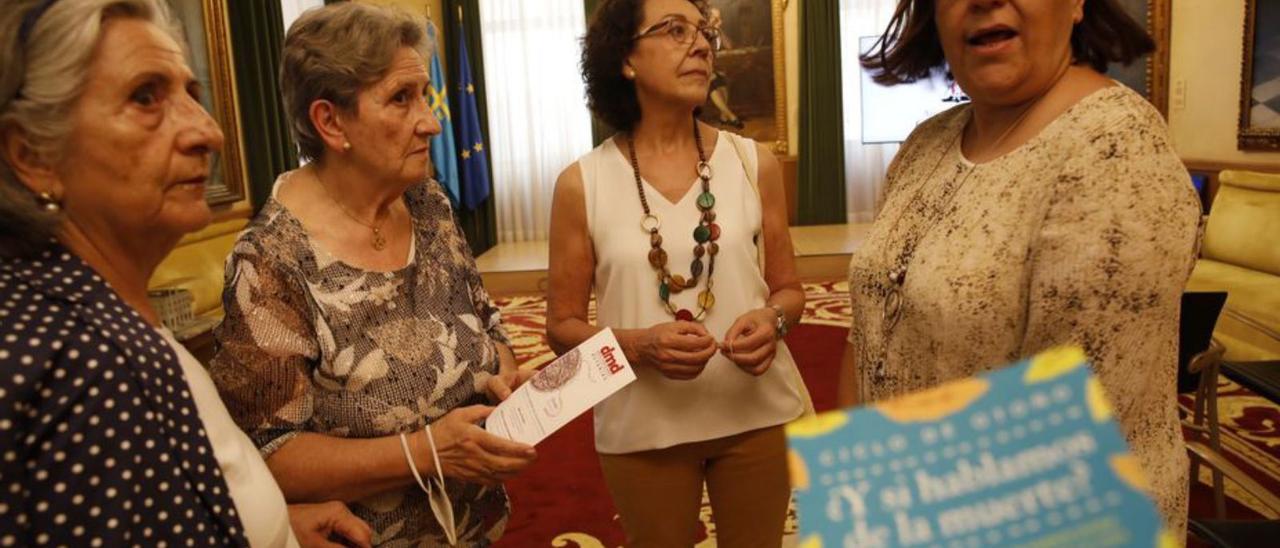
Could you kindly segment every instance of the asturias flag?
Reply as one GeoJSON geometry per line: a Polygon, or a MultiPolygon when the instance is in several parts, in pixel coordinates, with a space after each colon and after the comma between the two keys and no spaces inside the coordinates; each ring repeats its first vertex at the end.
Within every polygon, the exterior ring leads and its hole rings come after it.
{"type": "MultiPolygon", "coordinates": [[[[454,204],[460,203],[460,192],[456,145],[447,94],[447,86],[437,47],[430,61],[430,76],[431,82],[428,100],[429,105],[442,128],[441,133],[431,139],[431,156],[435,171],[435,177],[446,191],[454,204]]],[[[432,43],[438,43],[438,33],[434,24],[427,22],[427,33],[432,43]]]]}

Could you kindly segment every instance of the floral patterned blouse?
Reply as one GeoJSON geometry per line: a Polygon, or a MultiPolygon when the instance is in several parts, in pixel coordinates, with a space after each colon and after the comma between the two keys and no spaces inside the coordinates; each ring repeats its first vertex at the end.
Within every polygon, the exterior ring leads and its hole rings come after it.
{"type": "Polygon", "coordinates": [[[889,169],[884,206],[866,241],[850,261],[852,326],[849,339],[858,358],[858,380],[863,402],[883,399],[973,375],[1060,344],[1083,346],[1111,400],[1126,438],[1148,473],[1155,499],[1177,535],[1185,529],[1189,478],[1175,401],[1180,297],[1195,260],[1198,242],[1199,204],[1186,171],[1170,144],[1167,130],[1158,113],[1141,96],[1117,84],[1084,97],[1024,145],[991,161],[976,166],[962,157],[958,138],[970,116],[970,106],[959,106],[923,122],[903,146],[889,169]],[[903,282],[899,320],[887,333],[883,328],[890,281],[888,274],[905,246],[917,242],[903,282]]]}
{"type": "MultiPolygon", "coordinates": [[[[332,257],[310,240],[300,221],[272,197],[240,237],[228,261],[223,303],[227,316],[216,332],[219,348],[210,371],[233,417],[267,457],[302,431],[349,438],[380,437],[419,429],[457,407],[485,403],[484,382],[498,370],[495,342],[508,343],[497,308],[490,301],[445,194],[434,180],[413,187],[403,196],[414,223],[414,237],[407,267],[388,273],[360,270],[332,257]]],[[[375,544],[383,546],[444,545],[447,541],[418,485],[413,485],[352,503],[352,511],[373,526],[375,544]]],[[[500,537],[510,510],[504,489],[447,479],[447,491],[453,503],[459,542],[464,545],[486,545],[500,537]]]]}

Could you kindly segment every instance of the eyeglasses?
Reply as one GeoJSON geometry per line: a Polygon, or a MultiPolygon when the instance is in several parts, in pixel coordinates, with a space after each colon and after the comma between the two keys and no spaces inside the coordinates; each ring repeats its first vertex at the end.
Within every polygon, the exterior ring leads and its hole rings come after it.
{"type": "Polygon", "coordinates": [[[705,25],[697,25],[687,20],[674,18],[661,21],[651,26],[634,36],[632,40],[638,40],[650,36],[666,34],[677,44],[686,45],[692,44],[696,39],[697,34],[701,33],[710,45],[712,51],[720,51],[722,44],[720,32],[718,28],[705,25]]]}

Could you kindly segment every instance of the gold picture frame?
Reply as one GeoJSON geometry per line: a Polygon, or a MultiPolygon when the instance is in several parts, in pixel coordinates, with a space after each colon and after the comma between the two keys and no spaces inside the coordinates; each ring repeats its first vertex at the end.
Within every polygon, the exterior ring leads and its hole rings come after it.
{"type": "Polygon", "coordinates": [[[1168,114],[1171,38],[1171,0],[1151,0],[1147,23],[1149,32],[1157,47],[1148,60],[1147,67],[1148,98],[1166,119],[1168,114]]]}
{"type": "Polygon", "coordinates": [[[709,4],[722,18],[722,36],[725,46],[716,56],[716,74],[713,79],[710,99],[703,109],[702,120],[739,133],[767,145],[777,153],[785,155],[789,152],[787,118],[785,37],[784,18],[787,0],[770,0],[767,5],[761,0],[710,0],[709,4]],[[760,85],[766,79],[772,79],[772,86],[760,85]]]}
{"type": "Polygon", "coordinates": [[[774,120],[777,137],[773,144],[773,151],[778,154],[789,154],[787,111],[786,67],[785,44],[785,11],[788,0],[771,0],[771,14],[773,34],[773,75],[775,102],[775,113],[774,120]]]}
{"type": "Polygon", "coordinates": [[[1243,53],[1237,148],[1241,150],[1268,151],[1280,151],[1280,123],[1271,122],[1264,126],[1258,118],[1262,112],[1270,113],[1271,120],[1275,120],[1276,105],[1276,82],[1280,82],[1280,71],[1275,70],[1280,54],[1280,39],[1275,38],[1280,31],[1280,6],[1272,2],[1259,2],[1255,0],[1246,0],[1243,39],[1243,53]],[[1267,56],[1265,69],[1266,74],[1259,74],[1259,58],[1263,55],[1267,56]],[[1258,8],[1263,5],[1267,6],[1267,13],[1259,20],[1258,8]],[[1264,102],[1256,96],[1264,93],[1271,98],[1264,102]],[[1266,37],[1269,41],[1259,46],[1259,39],[1266,37]],[[1260,78],[1268,78],[1267,82],[1258,82],[1260,78]],[[1268,26],[1260,32],[1260,26],[1268,26]]]}
{"type": "Polygon", "coordinates": [[[205,92],[201,98],[202,103],[218,123],[224,135],[224,144],[221,152],[215,155],[209,182],[206,187],[206,201],[212,206],[223,206],[244,200],[246,193],[246,170],[243,160],[243,141],[239,121],[240,117],[233,69],[234,61],[230,40],[226,0],[166,0],[173,14],[183,29],[189,49],[191,67],[205,92]]]}
{"type": "Polygon", "coordinates": [[[1171,10],[1171,0],[1120,0],[1119,4],[1128,14],[1145,27],[1155,45],[1154,52],[1135,61],[1135,66],[1127,67],[1113,65],[1108,71],[1109,76],[1137,91],[1149,100],[1164,117],[1168,117],[1171,10]]]}

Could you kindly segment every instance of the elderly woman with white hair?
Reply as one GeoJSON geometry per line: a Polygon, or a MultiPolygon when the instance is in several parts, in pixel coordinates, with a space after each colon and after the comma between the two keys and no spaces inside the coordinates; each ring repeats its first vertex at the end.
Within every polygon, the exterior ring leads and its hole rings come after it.
{"type": "Polygon", "coordinates": [[[199,89],[164,5],[156,0],[5,0],[0,15],[0,546],[205,546],[331,546],[334,534],[349,544],[368,545],[371,530],[339,503],[286,506],[283,496],[245,434],[236,428],[203,367],[162,327],[145,294],[150,273],[185,233],[202,228],[211,220],[203,195],[212,155],[222,144],[222,133],[198,102],[199,89]]]}
{"type": "Polygon", "coordinates": [[[443,188],[427,176],[429,139],[441,131],[425,99],[429,87],[425,22],[397,9],[350,2],[333,4],[304,13],[288,30],[283,51],[281,83],[286,111],[306,166],[278,176],[270,199],[239,239],[230,259],[224,301],[227,316],[217,333],[219,349],[210,369],[235,418],[257,444],[290,501],[343,500],[374,528],[374,542],[398,545],[486,545],[503,532],[510,506],[500,482],[532,463],[534,448],[491,435],[477,424],[529,374],[518,371],[496,308],[489,300],[443,188]]]}

